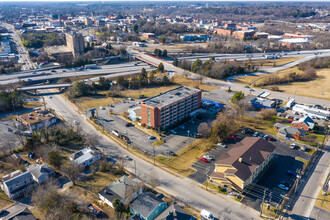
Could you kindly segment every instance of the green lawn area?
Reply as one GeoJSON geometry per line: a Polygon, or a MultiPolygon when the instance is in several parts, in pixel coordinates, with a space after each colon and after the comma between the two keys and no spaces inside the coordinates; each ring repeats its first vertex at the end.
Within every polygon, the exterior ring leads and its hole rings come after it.
{"type": "Polygon", "coordinates": [[[156,156],[156,160],[161,163],[166,164],[168,167],[185,176],[189,176],[196,171],[190,167],[204,154],[208,152],[211,148],[213,144],[208,140],[206,139],[198,139],[196,141],[179,151],[176,156],[167,157],[162,155],[158,155],[156,156]]]}
{"type": "Polygon", "coordinates": [[[277,122],[275,121],[277,117],[273,117],[272,119],[266,120],[254,118],[246,116],[244,116],[242,124],[244,127],[251,128],[251,129],[267,133],[275,135],[277,135],[277,131],[274,128],[274,124],[277,122]]]}
{"type": "Polygon", "coordinates": [[[305,165],[303,166],[307,165],[308,161],[308,160],[298,157],[295,157],[295,161],[296,160],[303,162],[305,165]]]}
{"type": "Polygon", "coordinates": [[[328,196],[322,194],[322,191],[320,191],[318,195],[317,199],[315,203],[315,207],[316,206],[322,209],[328,211],[326,212],[330,212],[330,195],[326,195],[328,196]]]}
{"type": "Polygon", "coordinates": [[[158,140],[151,145],[156,146],[158,146],[163,144],[164,142],[164,140],[158,140]]]}
{"type": "Polygon", "coordinates": [[[5,208],[9,207],[14,204],[14,201],[9,198],[4,192],[0,190],[0,206],[1,208],[5,208]]]}
{"type": "Polygon", "coordinates": [[[315,149],[311,148],[306,148],[305,152],[312,155],[315,151],[315,149]]]}
{"type": "Polygon", "coordinates": [[[120,177],[121,176],[116,176],[109,173],[97,172],[93,175],[91,175],[76,183],[77,186],[94,193],[96,194],[106,186],[120,177]]]}

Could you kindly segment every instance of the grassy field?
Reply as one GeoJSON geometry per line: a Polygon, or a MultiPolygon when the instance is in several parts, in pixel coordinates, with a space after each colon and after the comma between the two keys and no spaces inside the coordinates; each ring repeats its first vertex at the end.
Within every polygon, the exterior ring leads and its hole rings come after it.
{"type": "Polygon", "coordinates": [[[146,97],[150,97],[158,95],[172,89],[176,88],[181,85],[189,87],[198,88],[202,90],[207,91],[213,90],[219,87],[204,84],[184,77],[185,76],[175,75],[173,81],[175,83],[174,85],[154,87],[150,88],[144,88],[133,90],[134,89],[129,90],[125,90],[120,92],[120,98],[115,98],[107,97],[107,92],[103,91],[99,92],[98,95],[91,96],[85,97],[81,97],[74,100],[77,106],[79,103],[79,108],[84,111],[93,108],[97,108],[101,106],[105,106],[111,104],[113,104],[129,97],[134,98],[139,98],[142,94],[146,97]]]}
{"type": "MultiPolygon", "coordinates": [[[[273,59],[257,60],[245,61],[245,64],[257,65],[261,65],[261,63],[263,67],[269,67],[280,66],[300,59],[303,57],[287,57],[285,58],[277,59],[273,59]]],[[[241,64],[243,64],[243,62],[238,62],[241,64]]],[[[261,68],[262,70],[262,67],[261,68]]]]}
{"type": "Polygon", "coordinates": [[[177,153],[177,156],[166,157],[162,155],[158,155],[156,156],[156,160],[161,163],[168,165],[170,168],[181,174],[185,176],[189,176],[196,171],[190,167],[204,154],[209,151],[212,146],[212,143],[205,139],[199,139],[194,142],[181,150],[177,153]]]}
{"type": "MultiPolygon", "coordinates": [[[[328,86],[330,82],[330,69],[321,69],[317,71],[317,77],[315,80],[303,82],[295,82],[284,84],[276,85],[279,87],[279,91],[290,94],[295,94],[300,96],[304,96],[321,99],[325,99],[330,100],[330,87],[328,86]]],[[[269,76],[271,74],[264,74],[260,76],[249,76],[242,78],[237,79],[236,82],[240,84],[246,85],[250,85],[254,82],[258,80],[262,80],[264,78],[269,76]]],[[[279,76],[283,75],[290,72],[302,73],[297,67],[293,67],[288,69],[278,72],[279,76]]]]}
{"type": "Polygon", "coordinates": [[[274,126],[276,118],[275,119],[275,116],[273,120],[265,120],[244,116],[243,121],[242,123],[244,127],[250,128],[254,130],[257,130],[262,132],[269,133],[275,135],[277,135],[277,131],[274,128],[274,126]]]}
{"type": "Polygon", "coordinates": [[[9,198],[3,191],[0,191],[0,205],[1,209],[3,208],[7,208],[14,204],[14,201],[9,198]]]}
{"type": "Polygon", "coordinates": [[[328,211],[326,212],[330,212],[330,195],[326,196],[323,195],[321,191],[320,191],[318,195],[317,199],[315,203],[315,207],[316,206],[322,209],[328,211]]]}

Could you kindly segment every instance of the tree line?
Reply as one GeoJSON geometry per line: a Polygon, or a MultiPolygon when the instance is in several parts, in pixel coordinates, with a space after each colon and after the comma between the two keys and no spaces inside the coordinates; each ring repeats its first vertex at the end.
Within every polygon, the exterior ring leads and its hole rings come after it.
{"type": "Polygon", "coordinates": [[[23,108],[25,103],[23,100],[22,94],[18,91],[9,92],[5,91],[0,91],[0,109],[2,112],[15,111],[19,110],[23,108]]]}
{"type": "Polygon", "coordinates": [[[237,64],[219,63],[215,62],[214,56],[213,58],[212,56],[209,60],[204,62],[199,59],[198,59],[194,62],[193,63],[185,60],[178,60],[176,57],[173,62],[173,65],[184,69],[201,75],[217,79],[223,79],[229,76],[237,75],[245,73],[244,68],[237,64]]]}

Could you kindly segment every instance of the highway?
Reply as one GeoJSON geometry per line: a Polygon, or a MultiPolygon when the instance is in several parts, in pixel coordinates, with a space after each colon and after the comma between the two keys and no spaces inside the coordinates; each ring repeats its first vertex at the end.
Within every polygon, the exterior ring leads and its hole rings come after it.
{"type": "MultiPolygon", "coordinates": [[[[180,201],[190,205],[198,209],[206,209],[212,212],[217,218],[222,219],[240,220],[244,219],[249,220],[256,219],[260,219],[258,212],[226,196],[218,196],[204,190],[201,185],[186,177],[169,173],[159,167],[147,162],[143,159],[132,154],[123,148],[118,146],[115,142],[106,136],[99,132],[86,120],[86,116],[78,113],[76,107],[71,103],[60,95],[53,95],[53,98],[45,97],[47,103],[47,107],[53,108],[57,114],[61,116],[71,124],[75,120],[79,121],[78,129],[98,142],[97,146],[106,154],[106,156],[114,158],[115,160],[124,155],[128,155],[134,160],[125,162],[125,168],[134,174],[136,164],[136,174],[145,181],[149,182],[154,178],[158,184],[158,188],[174,196],[180,201]]],[[[50,90],[47,92],[51,93],[54,91],[50,90]]]]}
{"type": "Polygon", "coordinates": [[[0,85],[5,85],[18,83],[23,82],[30,82],[30,83],[50,80],[63,78],[72,77],[85,76],[98,75],[102,75],[117,74],[116,77],[119,76],[124,76],[132,74],[136,74],[136,72],[140,72],[142,68],[145,68],[146,70],[150,70],[150,66],[143,64],[142,65],[123,67],[116,68],[110,69],[98,69],[79,71],[67,72],[49,75],[40,75],[40,74],[34,77],[24,78],[17,78],[6,80],[4,80],[0,81],[0,85]]]}
{"type": "MultiPolygon", "coordinates": [[[[289,100],[294,97],[297,102],[302,103],[314,105],[318,104],[330,108],[330,101],[326,100],[318,99],[290,94],[270,91],[266,89],[262,89],[254,88],[253,92],[250,91],[250,88],[246,88],[242,85],[231,82],[231,80],[225,81],[211,78],[203,76],[202,81],[207,84],[218,86],[225,90],[230,88],[235,91],[242,91],[246,94],[258,95],[263,92],[270,92],[271,94],[268,98],[275,98],[285,100],[289,100]]],[[[185,75],[187,72],[189,78],[195,80],[200,80],[201,76],[195,73],[190,72],[174,66],[170,63],[169,63],[164,60],[150,56],[135,50],[129,49],[129,53],[136,55],[136,57],[141,57],[145,60],[148,60],[151,64],[157,65],[162,62],[164,65],[165,69],[175,72],[181,75],[185,75]]],[[[301,59],[296,62],[297,65],[305,60],[301,59]]],[[[328,54],[323,54],[321,55],[325,56],[328,54]]],[[[289,67],[285,67],[281,67],[284,69],[289,67]]],[[[260,74],[266,74],[261,72],[260,72],[260,74]]]]}

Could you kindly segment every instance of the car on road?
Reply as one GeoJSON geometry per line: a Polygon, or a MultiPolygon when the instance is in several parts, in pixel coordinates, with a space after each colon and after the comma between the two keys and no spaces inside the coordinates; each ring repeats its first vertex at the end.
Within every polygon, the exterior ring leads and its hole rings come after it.
{"type": "Polygon", "coordinates": [[[205,158],[203,157],[198,160],[205,162],[210,162],[205,158]]]}
{"type": "Polygon", "coordinates": [[[246,85],[247,86],[243,86],[246,88],[250,88],[250,87],[246,85]]]}
{"type": "Polygon", "coordinates": [[[228,148],[227,147],[226,145],[222,143],[219,143],[216,145],[224,148],[228,148]]]}
{"type": "Polygon", "coordinates": [[[58,71],[54,70],[51,70],[52,73],[56,73],[58,71]]]}
{"type": "Polygon", "coordinates": [[[154,136],[149,136],[148,138],[149,140],[153,140],[157,138],[154,136]]]}
{"type": "Polygon", "coordinates": [[[124,155],[123,158],[130,161],[133,160],[133,159],[128,156],[129,155],[124,155]]]}
{"type": "Polygon", "coordinates": [[[131,122],[129,122],[125,124],[125,127],[129,127],[133,125],[131,122]]]}
{"type": "Polygon", "coordinates": [[[208,159],[206,160],[211,161],[213,159],[212,156],[208,155],[204,155],[203,158],[208,159]]]}
{"type": "Polygon", "coordinates": [[[290,190],[289,189],[288,187],[283,184],[278,184],[278,188],[282,189],[286,191],[290,190]]]}

